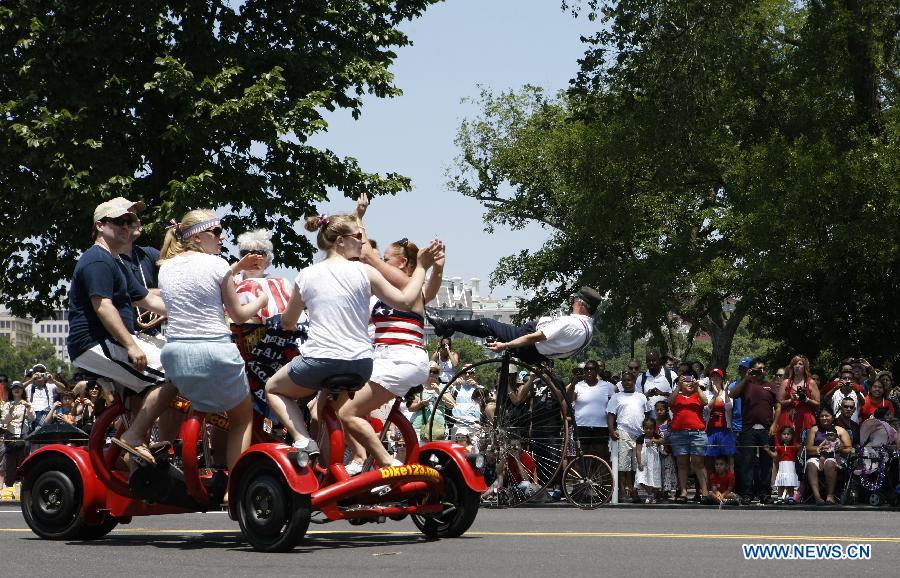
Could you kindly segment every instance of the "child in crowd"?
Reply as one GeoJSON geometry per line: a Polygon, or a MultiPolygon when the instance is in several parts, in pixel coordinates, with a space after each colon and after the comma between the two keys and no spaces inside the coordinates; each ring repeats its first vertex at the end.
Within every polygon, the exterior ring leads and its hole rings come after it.
{"type": "Polygon", "coordinates": [[[467,452],[472,453],[477,453],[470,436],[470,430],[465,427],[458,427],[454,436],[454,442],[465,447],[467,452]]]}
{"type": "Polygon", "coordinates": [[[639,486],[648,494],[644,502],[648,504],[656,503],[661,486],[660,449],[664,441],[656,436],[656,420],[651,417],[646,417],[642,425],[644,434],[635,439],[635,449],[637,468],[635,476],[635,486],[639,486]]]}
{"type": "Polygon", "coordinates": [[[647,399],[643,394],[635,391],[635,385],[636,379],[634,374],[626,372],[622,377],[622,391],[614,394],[610,399],[607,406],[609,430],[610,438],[618,442],[619,496],[623,500],[630,496],[632,502],[637,503],[642,502],[634,487],[634,473],[636,469],[635,440],[641,435],[643,430],[642,425],[645,415],[647,399]]]}
{"type": "MultiPolygon", "coordinates": [[[[795,429],[791,426],[783,426],[779,433],[779,437],[774,451],[765,446],[764,450],[778,463],[775,484],[781,495],[776,499],[775,504],[795,504],[794,493],[799,486],[799,481],[796,469],[796,462],[798,447],[794,442],[795,429]]],[[[833,450],[830,457],[834,458],[833,450]]]]}
{"type": "Polygon", "coordinates": [[[721,456],[717,456],[714,460],[714,468],[709,477],[710,496],[720,504],[736,504],[739,498],[734,491],[736,481],[735,475],[729,466],[728,458],[721,456]]]}
{"type": "Polygon", "coordinates": [[[677,492],[678,488],[677,470],[674,457],[673,457],[669,443],[670,425],[670,416],[668,402],[667,400],[659,400],[654,406],[654,412],[656,416],[656,420],[655,437],[661,439],[663,443],[659,446],[660,460],[661,464],[660,468],[661,474],[661,492],[658,496],[658,500],[667,498],[669,492],[677,492]]]}

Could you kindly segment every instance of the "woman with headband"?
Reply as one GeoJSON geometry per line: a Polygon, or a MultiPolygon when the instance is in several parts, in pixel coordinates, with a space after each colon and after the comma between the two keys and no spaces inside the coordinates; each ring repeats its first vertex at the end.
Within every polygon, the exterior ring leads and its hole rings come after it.
{"type": "MultiPolygon", "coordinates": [[[[424,305],[435,297],[440,288],[444,263],[443,248],[441,244],[441,257],[434,262],[434,270],[424,290],[418,293],[414,306],[410,308],[394,308],[378,299],[372,307],[371,320],[375,327],[375,346],[373,372],[369,381],[352,399],[342,406],[339,416],[351,439],[352,458],[346,471],[352,475],[360,473],[366,456],[363,449],[382,466],[392,465],[392,458],[383,445],[368,419],[371,413],[395,398],[405,396],[409,389],[426,381],[429,375],[429,359],[424,347],[424,305]]],[[[396,288],[402,290],[409,284],[418,264],[419,249],[414,243],[405,238],[390,244],[385,250],[383,259],[369,246],[364,236],[361,260],[376,269],[396,288]]],[[[368,201],[365,195],[361,195],[357,208],[357,215],[360,220],[367,210],[368,201]]]]}
{"type": "MultiPolygon", "coordinates": [[[[436,241],[419,253],[419,264],[403,291],[395,287],[376,269],[359,261],[365,240],[363,230],[356,215],[321,215],[307,218],[305,226],[308,231],[317,232],[317,246],[326,253],[326,259],[302,270],[295,280],[288,308],[281,316],[284,329],[294,329],[301,312],[307,308],[310,321],[307,341],[300,347],[300,355],[283,367],[266,383],[269,406],[294,439],[294,447],[314,458],[320,453],[317,443],[310,438],[301,409],[296,403],[297,399],[316,394],[328,377],[339,374],[356,374],[362,378],[360,386],[371,377],[373,365],[372,343],[368,329],[371,313],[370,298],[373,294],[390,307],[406,310],[412,309],[420,298],[426,270],[442,255],[441,244],[436,241]]],[[[343,394],[335,405],[337,411],[348,398],[343,394]]]]}
{"type": "Polygon", "coordinates": [[[221,223],[212,211],[194,210],[185,214],[181,221],[168,229],[162,249],[159,285],[168,313],[167,342],[162,351],[161,360],[167,376],[199,412],[227,412],[230,424],[226,460],[230,469],[251,442],[252,409],[244,362],[225,322],[223,306],[227,308],[232,318],[238,322],[246,321],[268,303],[268,297],[264,292],[248,303],[242,305],[235,289],[234,276],[239,270],[255,264],[261,257],[251,255],[232,267],[219,255],[224,237],[221,223]]]}

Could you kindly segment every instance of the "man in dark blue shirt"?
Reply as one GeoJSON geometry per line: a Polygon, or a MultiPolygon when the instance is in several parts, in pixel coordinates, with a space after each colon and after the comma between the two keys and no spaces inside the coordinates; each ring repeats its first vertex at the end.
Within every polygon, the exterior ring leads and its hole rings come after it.
{"type": "Polygon", "coordinates": [[[160,361],[160,349],[147,342],[135,339],[135,305],[165,316],[165,307],[159,295],[151,293],[135,277],[129,266],[119,256],[122,247],[131,245],[133,229],[138,222],[136,213],[144,208],[143,203],[133,203],[120,197],[100,204],[94,211],[94,245],[83,253],[76,266],[69,292],[70,299],[68,348],[70,357],[76,367],[110,379],[118,385],[144,395],[143,402],[131,425],[115,443],[127,451],[152,463],[153,459],[146,445],[151,425],[168,406],[177,391],[165,378],[160,361]]]}

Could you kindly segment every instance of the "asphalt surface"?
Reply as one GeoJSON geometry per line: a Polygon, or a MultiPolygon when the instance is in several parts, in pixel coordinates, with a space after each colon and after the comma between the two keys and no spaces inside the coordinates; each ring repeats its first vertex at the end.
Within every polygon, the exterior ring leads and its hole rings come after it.
{"type": "Polygon", "coordinates": [[[237,524],[222,513],[198,514],[137,518],[129,525],[120,526],[104,539],[92,542],[53,542],[41,540],[30,532],[17,507],[0,507],[0,547],[3,576],[247,576],[301,575],[342,576],[538,576],[556,578],[564,576],[818,576],[863,575],[877,572],[884,576],[896,575],[900,562],[900,539],[896,530],[900,512],[889,510],[826,511],[610,508],[588,511],[562,507],[503,509],[482,509],[471,530],[461,538],[428,542],[409,520],[355,527],[343,522],[312,526],[304,542],[289,554],[265,554],[252,551],[241,538],[237,524]],[[871,560],[765,561],[743,560],[741,545],[747,543],[872,544],[871,560]]]}

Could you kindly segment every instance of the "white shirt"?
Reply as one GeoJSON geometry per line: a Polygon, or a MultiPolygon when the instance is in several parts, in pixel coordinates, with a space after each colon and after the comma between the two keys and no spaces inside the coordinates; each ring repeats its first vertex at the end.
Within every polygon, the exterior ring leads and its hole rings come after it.
{"type": "Polygon", "coordinates": [[[371,313],[369,304],[372,293],[366,266],[359,262],[342,259],[331,259],[313,265],[300,272],[296,279],[295,284],[308,310],[310,322],[307,341],[300,347],[300,354],[305,357],[315,358],[353,360],[373,357],[373,346],[368,329],[371,313]]]}
{"type": "Polygon", "coordinates": [[[855,409],[851,419],[859,424],[859,400],[854,389],[851,388],[851,391],[846,395],[842,393],[840,388],[837,388],[832,395],[832,410],[835,416],[841,416],[841,405],[844,399],[849,398],[853,400],[855,404],[855,409]]]}
{"type": "Polygon", "coordinates": [[[593,329],[593,317],[573,313],[562,317],[540,317],[535,330],[543,333],[547,340],[536,343],[535,346],[538,352],[548,358],[567,358],[576,354],[591,341],[593,329]]]}
{"type": "Polygon", "coordinates": [[[481,414],[481,407],[479,402],[472,397],[477,388],[473,385],[470,386],[467,382],[463,382],[460,386],[456,394],[454,406],[452,410],[452,416],[459,422],[472,425],[480,422],[481,414]]]}
{"type": "MultiPolygon", "coordinates": [[[[652,376],[648,369],[642,376],[638,376],[635,385],[635,391],[645,393],[655,388],[664,393],[666,395],[656,395],[648,398],[647,411],[652,411],[656,403],[659,401],[668,399],[668,394],[672,392],[672,387],[666,377],[666,370],[664,367],[659,370],[658,376],[652,376]],[[640,385],[643,381],[643,387],[640,385]]],[[[677,374],[673,370],[671,376],[674,383],[677,378],[677,374]]]]}
{"type": "Polygon", "coordinates": [[[614,390],[614,384],[601,380],[592,386],[585,381],[578,382],[575,386],[575,395],[574,408],[576,426],[593,427],[608,427],[607,405],[614,390]]]}
{"type": "Polygon", "coordinates": [[[623,430],[631,436],[636,437],[642,435],[643,431],[642,423],[645,417],[645,410],[647,403],[647,398],[641,393],[636,391],[630,393],[624,392],[620,392],[613,395],[610,399],[607,406],[607,412],[616,416],[616,420],[617,428],[623,430]]]}
{"type": "Polygon", "coordinates": [[[166,336],[174,338],[183,337],[207,337],[214,338],[231,335],[225,321],[221,288],[221,284],[227,275],[233,274],[226,260],[216,255],[192,252],[164,260],[160,270],[158,281],[161,294],[166,306],[168,316],[166,336]]]}

